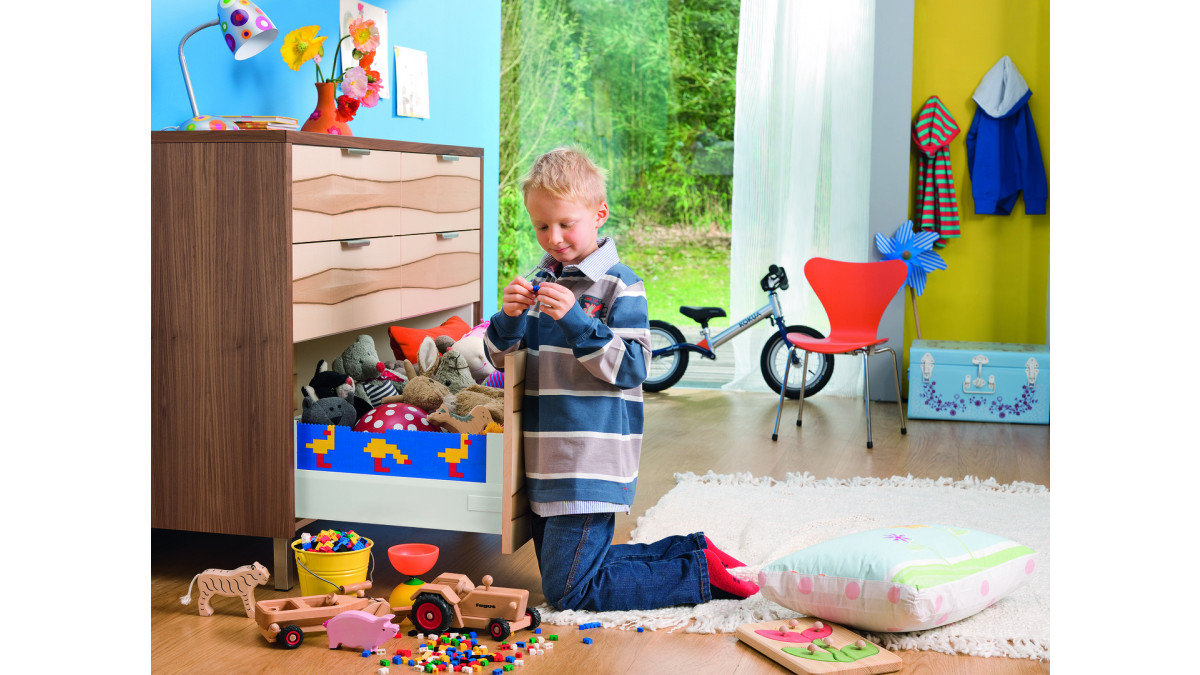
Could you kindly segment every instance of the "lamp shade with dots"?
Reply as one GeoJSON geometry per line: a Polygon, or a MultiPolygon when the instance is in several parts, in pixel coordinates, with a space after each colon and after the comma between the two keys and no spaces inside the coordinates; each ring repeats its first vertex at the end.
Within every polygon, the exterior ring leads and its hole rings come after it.
{"type": "Polygon", "coordinates": [[[252,0],[217,0],[219,25],[224,35],[224,40],[236,60],[242,60],[253,57],[267,47],[277,36],[278,30],[262,10],[252,0]]]}

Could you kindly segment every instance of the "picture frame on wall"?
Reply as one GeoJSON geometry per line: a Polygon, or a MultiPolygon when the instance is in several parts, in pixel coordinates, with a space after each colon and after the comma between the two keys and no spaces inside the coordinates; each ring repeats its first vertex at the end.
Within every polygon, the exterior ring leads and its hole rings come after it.
{"type": "MultiPolygon", "coordinates": [[[[339,14],[340,36],[348,35],[350,22],[361,16],[365,19],[373,20],[379,32],[380,43],[371,68],[379,73],[383,86],[379,93],[380,99],[387,99],[391,97],[390,93],[388,23],[387,10],[356,0],[340,0],[339,14]]],[[[341,43],[341,63],[352,65],[355,61],[353,55],[354,46],[350,39],[341,43]]]]}
{"type": "Polygon", "coordinates": [[[427,52],[396,46],[395,55],[397,88],[396,105],[396,116],[428,119],[430,115],[427,52]]]}

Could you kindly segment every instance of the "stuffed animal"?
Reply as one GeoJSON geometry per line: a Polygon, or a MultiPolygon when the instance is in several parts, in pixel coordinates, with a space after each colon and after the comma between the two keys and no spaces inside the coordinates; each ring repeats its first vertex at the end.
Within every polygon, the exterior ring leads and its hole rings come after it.
{"type": "Polygon", "coordinates": [[[472,378],[475,383],[482,383],[496,370],[486,356],[486,346],[484,342],[484,335],[491,321],[485,321],[470,330],[467,334],[453,344],[452,349],[462,354],[466,357],[472,378]]]}
{"type": "Polygon", "coordinates": [[[473,384],[458,391],[455,400],[455,414],[463,415],[469,413],[472,409],[481,406],[487,409],[495,422],[500,423],[504,420],[504,390],[477,384],[473,384]]]}
{"type": "Polygon", "coordinates": [[[398,388],[396,380],[381,378],[378,368],[380,361],[372,338],[368,335],[361,335],[342,354],[333,361],[332,367],[334,371],[345,373],[355,380],[355,393],[370,403],[371,408],[379,406],[384,397],[398,394],[403,388],[403,380],[408,378],[390,370],[386,371],[400,380],[398,388]]]}
{"type": "Polygon", "coordinates": [[[346,374],[331,370],[327,361],[319,360],[314,374],[307,385],[314,389],[318,398],[338,397],[348,399],[355,393],[354,380],[346,374]]]}
{"type": "Polygon", "coordinates": [[[305,385],[302,389],[305,395],[301,422],[308,424],[345,426],[352,427],[358,418],[358,414],[353,404],[346,399],[336,396],[319,398],[313,388],[305,385]]]}
{"type": "Polygon", "coordinates": [[[361,417],[373,408],[367,399],[357,395],[354,379],[348,375],[330,369],[327,361],[321,359],[317,365],[315,373],[308,384],[314,391],[318,399],[337,397],[349,401],[356,410],[357,417],[361,417]]]}
{"type": "Polygon", "coordinates": [[[405,362],[408,378],[402,394],[384,397],[380,402],[385,403],[398,402],[416,406],[427,412],[434,412],[452,395],[466,387],[474,385],[465,356],[451,349],[444,354],[438,354],[436,343],[432,338],[426,337],[419,349],[418,359],[420,371],[405,362]]]}
{"type": "Polygon", "coordinates": [[[409,380],[402,394],[384,397],[381,404],[402,403],[418,407],[427,413],[438,409],[448,397],[452,395],[448,387],[427,377],[416,376],[409,380]]]}
{"type": "Polygon", "coordinates": [[[437,424],[445,431],[462,434],[480,434],[493,420],[486,407],[478,405],[465,416],[461,416],[450,411],[447,406],[443,405],[434,412],[429,414],[427,418],[429,422],[437,424]]]}

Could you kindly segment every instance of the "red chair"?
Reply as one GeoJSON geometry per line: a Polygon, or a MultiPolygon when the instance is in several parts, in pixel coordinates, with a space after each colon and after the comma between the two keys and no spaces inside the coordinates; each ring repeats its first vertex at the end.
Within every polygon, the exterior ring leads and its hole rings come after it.
{"type": "MultiPolygon", "coordinates": [[[[897,401],[900,411],[902,434],[906,434],[906,420],[900,395],[900,380],[895,350],[889,347],[878,348],[888,340],[878,336],[878,326],[887,305],[904,283],[907,275],[907,264],[900,259],[866,263],[845,262],[813,257],[806,264],[803,272],[826,312],[831,326],[828,337],[819,339],[798,333],[789,333],[787,337],[791,345],[783,379],[786,383],[795,349],[804,350],[802,372],[807,372],[808,353],[813,352],[831,355],[840,354],[862,354],[864,370],[864,395],[867,423],[867,449],[873,448],[870,415],[868,356],[884,352],[891,353],[896,377],[897,401]]],[[[772,439],[776,441],[784,396],[781,391],[772,439]]],[[[802,383],[796,425],[801,427],[805,393],[802,383]]]]}

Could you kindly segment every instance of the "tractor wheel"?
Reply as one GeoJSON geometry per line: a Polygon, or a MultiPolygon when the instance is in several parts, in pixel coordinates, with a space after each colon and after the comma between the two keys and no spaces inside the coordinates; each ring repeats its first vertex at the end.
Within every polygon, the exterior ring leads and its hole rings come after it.
{"type": "Polygon", "coordinates": [[[302,630],[299,626],[293,625],[288,625],[283,627],[277,637],[278,643],[287,649],[294,649],[298,647],[302,644],[304,635],[302,630]]]}
{"type": "Polygon", "coordinates": [[[539,610],[535,608],[527,608],[526,615],[530,617],[531,621],[527,629],[532,630],[538,628],[541,622],[541,619],[539,610]]]}
{"type": "Polygon", "coordinates": [[[504,641],[511,633],[510,625],[507,620],[501,618],[491,619],[488,625],[488,631],[492,638],[497,641],[504,641]]]}
{"type": "Polygon", "coordinates": [[[453,610],[447,601],[440,596],[429,593],[424,593],[417,596],[412,607],[411,618],[414,623],[425,632],[434,633],[444,633],[449,628],[453,614],[453,610]]]}

